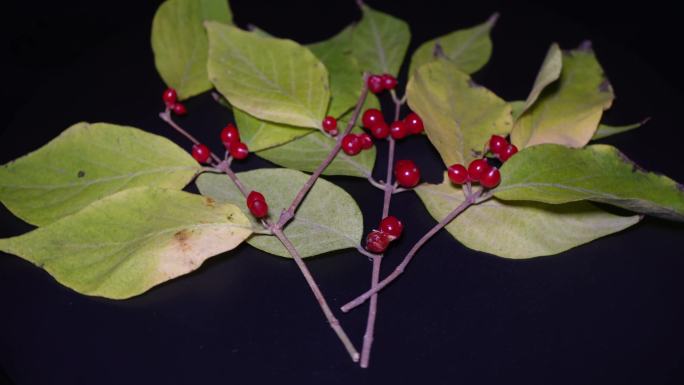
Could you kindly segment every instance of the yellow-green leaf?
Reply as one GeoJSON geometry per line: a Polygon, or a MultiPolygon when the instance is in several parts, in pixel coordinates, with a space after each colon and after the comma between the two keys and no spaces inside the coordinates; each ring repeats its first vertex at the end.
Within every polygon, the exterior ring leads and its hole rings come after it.
{"type": "Polygon", "coordinates": [[[164,137],[148,133],[135,128],[104,123],[79,123],[72,126],[43,147],[27,155],[0,167],[0,201],[17,216],[30,223],[42,226],[75,212],[91,203],[121,190],[139,186],[154,186],[172,189],[182,189],[202,168],[188,153],[164,137]]]}
{"type": "Polygon", "coordinates": [[[408,24],[402,20],[376,10],[364,4],[362,8],[363,15],[362,19],[353,31],[352,42],[352,52],[358,63],[360,69],[375,74],[389,73],[396,76],[404,59],[411,37],[408,24]]]}
{"type": "Polygon", "coordinates": [[[640,127],[651,119],[647,118],[637,123],[627,125],[619,126],[612,126],[604,124],[600,124],[597,130],[593,135],[592,140],[597,140],[601,139],[618,134],[622,133],[627,132],[640,127]]]}
{"type": "Polygon", "coordinates": [[[563,55],[557,43],[553,43],[549,49],[535,80],[533,87],[519,115],[521,115],[530,108],[538,98],[543,90],[549,85],[559,79],[561,73],[563,61],[563,55]]]}
{"type": "Polygon", "coordinates": [[[167,0],[158,9],[153,19],[151,41],[155,59],[155,64],[160,75],[167,85],[176,89],[180,99],[184,99],[206,91],[212,88],[207,71],[208,44],[206,32],[203,25],[205,21],[212,20],[224,23],[232,23],[232,17],[227,0],[167,0]]]}
{"type": "Polygon", "coordinates": [[[281,145],[308,134],[312,133],[311,129],[286,125],[258,119],[234,107],[233,113],[236,123],[240,131],[240,137],[243,142],[247,144],[250,151],[255,152],[281,145]]]}
{"type": "Polygon", "coordinates": [[[117,299],[127,298],[140,294],[161,283],[195,270],[209,257],[233,249],[251,234],[250,220],[235,206],[216,202],[208,198],[180,191],[140,187],[123,191],[91,204],[75,214],[63,218],[49,225],[20,236],[0,240],[0,250],[17,255],[43,268],[62,284],[84,294],[117,299]]]}
{"type": "Polygon", "coordinates": [[[209,37],[209,53],[208,68],[210,80],[232,105],[255,117],[273,122],[302,127],[320,128],[327,111],[330,97],[327,68],[308,49],[291,40],[262,36],[215,22],[205,22],[209,37]]]}

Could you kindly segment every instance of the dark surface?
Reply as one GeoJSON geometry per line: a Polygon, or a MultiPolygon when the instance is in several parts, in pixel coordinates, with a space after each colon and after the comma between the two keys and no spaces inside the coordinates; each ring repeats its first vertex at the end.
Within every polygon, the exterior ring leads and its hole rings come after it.
{"type": "MultiPolygon", "coordinates": [[[[350,361],[323,318],[294,263],[242,246],[231,254],[214,257],[193,274],[174,280],[132,300],[116,301],[82,296],[56,283],[48,274],[17,257],[0,254],[0,383],[31,384],[110,384],[133,383],[199,384],[225,383],[342,384],[358,383],[501,384],[684,384],[683,356],[684,332],[682,225],[649,218],[633,228],[555,256],[515,262],[468,250],[443,231],[427,245],[402,277],[381,295],[371,369],[361,370],[350,361]]],[[[654,119],[641,129],[608,140],[642,165],[684,182],[681,154],[681,61],[669,53],[677,37],[676,13],[651,2],[644,6],[601,7],[595,2],[569,2],[567,6],[476,2],[444,10],[439,1],[401,2],[370,2],[373,6],[410,21],[413,34],[412,49],[428,38],[484,21],[495,10],[503,14],[493,33],[494,53],[489,64],[474,78],[508,100],[525,98],[549,44],[555,40],[567,49],[590,37],[619,98],[604,120],[616,124],[630,123],[649,116],[654,119]]],[[[150,22],[158,2],[128,1],[110,3],[84,2],[17,3],[10,6],[4,96],[4,132],[0,138],[0,165],[39,147],[77,121],[103,121],[133,125],[156,133],[170,133],[157,117],[163,85],[155,70],[149,43],[150,22]]],[[[273,33],[307,43],[326,38],[359,16],[353,1],[301,3],[232,0],[238,23],[254,23],[273,33]]],[[[307,262],[335,309],[368,287],[371,263],[355,252],[336,252],[307,262]]],[[[434,224],[414,193],[396,195],[392,211],[407,222],[406,236],[393,248],[383,267],[389,272],[416,239],[434,224]]],[[[216,132],[230,117],[206,95],[188,101],[189,115],[181,123],[214,146],[216,132]]],[[[360,179],[329,178],[354,195],[365,214],[368,228],[378,220],[382,195],[360,179]]],[[[399,144],[399,158],[416,158],[428,181],[439,180],[442,166],[433,149],[421,138],[399,144]]],[[[366,307],[338,317],[359,346],[365,325],[366,307]]],[[[0,237],[21,234],[31,228],[0,207],[0,237]]],[[[239,169],[262,167],[267,163],[251,156],[239,169]]],[[[170,134],[179,144],[188,147],[179,136],[170,134]]]]}

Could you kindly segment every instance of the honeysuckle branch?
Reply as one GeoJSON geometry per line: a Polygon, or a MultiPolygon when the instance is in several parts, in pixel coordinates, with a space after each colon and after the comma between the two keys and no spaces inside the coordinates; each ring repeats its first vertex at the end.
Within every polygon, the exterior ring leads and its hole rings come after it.
{"type": "Polygon", "coordinates": [[[466,199],[458,206],[417,241],[394,271],[376,285],[369,290],[340,308],[343,312],[347,312],[363,303],[401,275],[407,266],[420,248],[438,232],[469,207],[480,203],[484,200],[478,200],[483,193],[481,189],[470,194],[466,194],[466,199]]]}

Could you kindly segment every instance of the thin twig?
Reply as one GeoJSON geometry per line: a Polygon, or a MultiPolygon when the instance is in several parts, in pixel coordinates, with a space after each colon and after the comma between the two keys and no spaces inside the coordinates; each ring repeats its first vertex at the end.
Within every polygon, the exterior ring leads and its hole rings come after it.
{"type": "MultiPolygon", "coordinates": [[[[195,145],[201,144],[198,140],[184,129],[174,122],[171,117],[170,110],[168,107],[164,111],[159,113],[159,117],[173,128],[178,132],[184,136],[189,140],[195,145]]],[[[210,154],[213,160],[218,164],[221,160],[217,155],[212,152],[210,154]]]]}

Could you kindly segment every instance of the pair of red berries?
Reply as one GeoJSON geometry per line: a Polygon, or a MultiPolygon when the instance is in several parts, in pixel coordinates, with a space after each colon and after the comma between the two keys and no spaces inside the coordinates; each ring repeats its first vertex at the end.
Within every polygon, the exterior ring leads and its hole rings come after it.
{"type": "Polygon", "coordinates": [[[369,76],[367,80],[367,84],[368,88],[372,93],[377,94],[385,90],[391,90],[395,88],[397,84],[397,79],[390,74],[385,73],[381,75],[373,75],[369,76]]]}
{"type": "Polygon", "coordinates": [[[469,165],[467,169],[461,164],[455,164],[448,167],[448,177],[453,183],[461,185],[470,182],[479,182],[483,187],[490,188],[496,187],[500,182],[501,177],[499,170],[495,167],[489,165],[486,159],[474,159],[469,165]]]}
{"type": "Polygon", "coordinates": [[[407,188],[411,188],[417,185],[420,180],[420,171],[415,163],[411,160],[400,160],[395,163],[394,173],[395,179],[400,186],[407,188]]]}
{"type": "Polygon", "coordinates": [[[509,143],[505,138],[497,135],[492,135],[489,141],[488,145],[489,151],[490,151],[503,162],[505,162],[518,152],[518,148],[514,145],[509,143]]]}
{"type": "Polygon", "coordinates": [[[380,224],[380,228],[371,231],[366,238],[366,249],[371,252],[378,254],[383,253],[387,248],[390,242],[400,237],[403,230],[403,224],[395,216],[388,216],[383,218],[380,224]]]}
{"type": "Polygon", "coordinates": [[[424,129],[423,120],[415,113],[410,113],[402,120],[396,121],[388,126],[381,111],[377,109],[367,109],[362,116],[362,123],[364,127],[368,129],[375,138],[380,139],[384,139],[391,135],[395,139],[402,139],[409,135],[413,135],[422,133],[424,129]]]}
{"type": "Polygon", "coordinates": [[[249,155],[249,151],[247,145],[240,141],[240,137],[239,132],[236,126],[232,123],[228,123],[228,125],[221,130],[220,136],[221,140],[224,145],[226,149],[234,159],[241,160],[245,159],[249,155]]]}
{"type": "Polygon", "coordinates": [[[247,206],[254,217],[258,218],[262,218],[267,216],[269,208],[264,196],[260,193],[256,191],[251,191],[248,195],[246,199],[247,206]]]}
{"type": "Polygon", "coordinates": [[[342,150],[348,155],[352,156],[356,155],[362,151],[368,149],[372,148],[374,144],[372,138],[368,134],[364,133],[360,134],[355,134],[351,133],[346,135],[342,139],[342,150]]]}
{"type": "Polygon", "coordinates": [[[163,93],[162,98],[166,106],[171,110],[177,115],[181,116],[187,114],[187,110],[185,106],[181,103],[177,101],[177,93],[175,89],[171,88],[167,88],[163,93]]]}

